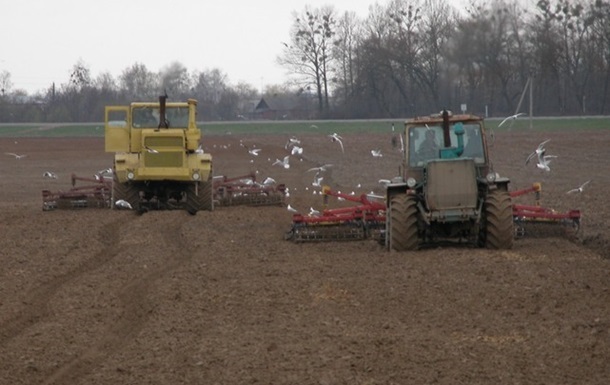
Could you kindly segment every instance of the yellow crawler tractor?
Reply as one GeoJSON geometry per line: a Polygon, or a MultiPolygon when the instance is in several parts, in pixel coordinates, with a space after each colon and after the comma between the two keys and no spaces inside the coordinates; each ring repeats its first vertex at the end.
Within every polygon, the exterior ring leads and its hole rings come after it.
{"type": "Polygon", "coordinates": [[[159,102],[135,102],[127,106],[107,106],[105,110],[105,151],[114,153],[114,168],[112,188],[112,208],[118,208],[116,202],[121,202],[121,206],[128,206],[140,212],[161,209],[184,209],[193,215],[202,210],[213,211],[213,172],[211,155],[203,152],[200,146],[201,132],[196,123],[196,112],[197,102],[191,98],[186,102],[167,102],[167,95],[159,96],[159,102]]]}

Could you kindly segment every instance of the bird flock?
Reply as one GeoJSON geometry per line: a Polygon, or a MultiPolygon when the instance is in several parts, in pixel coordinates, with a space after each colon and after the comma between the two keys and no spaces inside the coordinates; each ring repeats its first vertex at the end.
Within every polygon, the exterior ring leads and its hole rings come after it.
{"type": "MultiPolygon", "coordinates": [[[[267,150],[259,143],[247,143],[239,139],[239,146],[246,151],[250,163],[256,163],[259,168],[266,158],[269,167],[293,172],[296,162],[310,161],[316,165],[303,171],[311,176],[303,175],[303,185],[287,187],[285,194],[287,199],[291,193],[298,190],[307,191],[314,195],[322,195],[323,184],[330,181],[329,176],[332,169],[342,169],[335,164],[317,161],[310,156],[307,149],[315,144],[308,143],[310,138],[303,139],[291,134],[287,138],[283,145],[285,152],[284,156],[270,157],[264,156],[267,150]]],[[[321,133],[332,145],[325,147],[329,154],[333,153],[335,157],[339,157],[338,163],[343,164],[340,160],[350,146],[339,132],[321,133]]],[[[382,148],[376,147],[369,150],[370,158],[383,158],[382,148]]],[[[394,150],[404,151],[404,143],[401,135],[394,134],[394,127],[392,127],[393,136],[392,143],[400,137],[400,148],[394,145],[394,150]]],[[[217,150],[230,149],[232,144],[214,144],[213,149],[217,150]]],[[[319,211],[311,206],[306,215],[319,215],[319,211]]],[[[382,199],[383,196],[370,191],[367,195],[375,199],[382,199]]],[[[294,202],[286,208],[293,212],[299,212],[294,206],[294,202]]],[[[320,153],[320,145],[316,143],[316,155],[320,153]]],[[[362,188],[362,183],[355,183],[355,189],[362,188]]],[[[310,128],[319,130],[319,127],[312,124],[310,128]]],[[[382,167],[379,172],[388,172],[382,167]]],[[[354,190],[348,195],[357,195],[354,190]]],[[[338,196],[337,200],[344,200],[338,196]]]]}

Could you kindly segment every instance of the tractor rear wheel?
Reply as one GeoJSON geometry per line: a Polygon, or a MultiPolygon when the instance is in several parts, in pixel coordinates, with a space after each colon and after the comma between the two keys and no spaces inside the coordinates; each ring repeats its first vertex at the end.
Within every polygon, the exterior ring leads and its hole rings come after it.
{"type": "Polygon", "coordinates": [[[494,190],[489,193],[485,202],[485,216],[484,233],[485,239],[484,246],[491,249],[509,249],[513,247],[514,233],[514,226],[512,212],[512,204],[510,195],[508,191],[498,190],[494,190]]]}
{"type": "Polygon", "coordinates": [[[139,206],[140,198],[139,190],[135,187],[128,183],[120,183],[115,175],[113,179],[112,190],[112,199],[111,208],[115,209],[114,203],[119,200],[123,200],[128,202],[135,209],[139,206]]]}
{"type": "Polygon", "coordinates": [[[392,197],[390,203],[390,233],[389,246],[390,250],[403,251],[415,250],[419,248],[421,241],[419,237],[418,224],[418,214],[416,205],[417,203],[415,199],[405,194],[400,194],[392,197]]]}

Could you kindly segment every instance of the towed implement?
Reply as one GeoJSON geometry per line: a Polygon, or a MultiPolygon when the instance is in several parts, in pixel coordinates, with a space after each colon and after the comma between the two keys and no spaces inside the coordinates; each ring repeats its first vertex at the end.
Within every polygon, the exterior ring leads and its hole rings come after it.
{"type": "Polygon", "coordinates": [[[42,190],[42,197],[43,203],[42,207],[43,211],[51,211],[57,209],[105,208],[110,208],[111,204],[112,186],[112,181],[102,176],[97,176],[93,178],[79,177],[72,173],[71,178],[72,188],[66,191],[58,191],[42,190]],[[82,183],[77,186],[77,182],[82,183]]]}
{"type": "Polygon", "coordinates": [[[519,190],[513,191],[510,194],[513,199],[528,194],[534,194],[534,204],[529,205],[516,203],[513,204],[513,219],[515,227],[515,237],[548,235],[557,233],[553,230],[557,228],[562,230],[563,235],[573,238],[577,237],[581,228],[581,214],[580,210],[570,210],[563,212],[559,212],[555,210],[541,205],[541,197],[542,187],[540,183],[534,183],[531,187],[519,190]]]}
{"type": "Polygon", "coordinates": [[[340,200],[358,203],[355,205],[329,209],[325,209],[319,213],[312,213],[305,215],[299,213],[293,214],[293,222],[291,230],[286,233],[285,239],[300,242],[347,241],[369,239],[382,239],[385,226],[385,204],[373,201],[365,194],[358,196],[332,191],[329,187],[325,186],[322,191],[324,198],[324,205],[327,206],[330,195],[340,200]]]}
{"type": "Polygon", "coordinates": [[[214,201],[220,206],[234,206],[238,205],[259,206],[282,205],[286,194],[286,188],[284,184],[277,184],[273,179],[269,178],[262,182],[257,182],[255,173],[237,177],[229,178],[225,176],[214,176],[213,181],[214,201]]]}

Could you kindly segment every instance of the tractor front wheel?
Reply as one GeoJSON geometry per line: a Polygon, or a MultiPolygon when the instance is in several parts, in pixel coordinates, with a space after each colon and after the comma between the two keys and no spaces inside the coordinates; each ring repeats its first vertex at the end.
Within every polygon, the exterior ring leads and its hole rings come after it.
{"type": "Polygon", "coordinates": [[[127,202],[135,209],[139,206],[140,201],[140,197],[139,190],[134,186],[128,183],[120,183],[116,175],[114,175],[112,187],[112,197],[111,208],[115,209],[115,202],[119,200],[123,200],[127,202]]]}
{"type": "Polygon", "coordinates": [[[389,212],[390,220],[389,249],[399,251],[409,251],[418,249],[421,242],[418,229],[418,221],[417,202],[414,198],[405,194],[400,194],[392,197],[390,203],[390,208],[389,212]]]}
{"type": "Polygon", "coordinates": [[[510,195],[507,191],[499,190],[494,190],[489,193],[485,202],[484,236],[485,238],[484,246],[491,249],[509,249],[513,247],[514,233],[514,226],[512,212],[512,204],[510,195]]]}
{"type": "Polygon", "coordinates": [[[211,175],[207,182],[193,183],[188,186],[186,190],[186,209],[191,215],[195,215],[198,211],[202,210],[213,211],[214,207],[213,202],[213,193],[211,175]]]}

